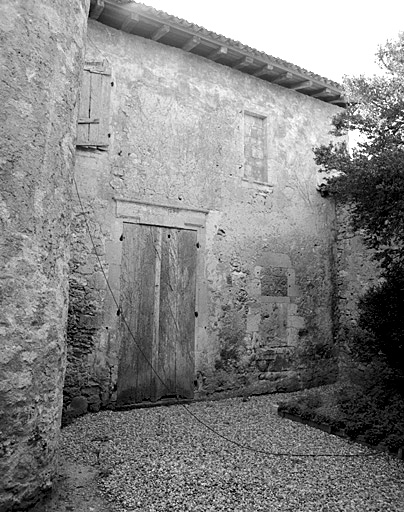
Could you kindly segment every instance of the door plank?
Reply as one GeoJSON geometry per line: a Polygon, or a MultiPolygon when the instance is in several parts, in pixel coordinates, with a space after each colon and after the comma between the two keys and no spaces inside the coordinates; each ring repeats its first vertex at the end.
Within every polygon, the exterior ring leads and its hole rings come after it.
{"type": "Polygon", "coordinates": [[[164,386],[165,378],[164,374],[160,371],[158,363],[159,345],[160,341],[159,336],[160,312],[161,277],[162,259],[162,228],[156,226],[155,231],[156,234],[154,247],[155,251],[154,297],[154,316],[153,325],[152,348],[152,365],[153,367],[151,377],[151,399],[155,401],[162,397],[155,391],[163,386],[164,386]]]}
{"type": "Polygon", "coordinates": [[[126,404],[175,396],[185,398],[193,398],[196,273],[197,256],[195,231],[144,225],[124,223],[121,277],[121,301],[123,314],[130,329],[121,321],[121,351],[118,372],[118,404],[126,404]],[[129,329],[135,337],[137,345],[130,334],[129,329]],[[151,370],[150,362],[156,371],[151,370]]]}
{"type": "Polygon", "coordinates": [[[176,396],[176,357],[178,305],[178,301],[175,275],[177,264],[177,244],[175,240],[177,236],[177,230],[166,228],[162,228],[162,249],[161,272],[161,282],[159,308],[160,312],[159,335],[159,342],[156,369],[162,377],[165,385],[158,383],[156,390],[156,395],[157,399],[165,396],[176,396]]]}
{"type": "Polygon", "coordinates": [[[176,363],[176,382],[177,392],[181,397],[188,398],[193,398],[194,386],[194,349],[195,327],[195,306],[197,251],[196,247],[197,239],[196,232],[189,230],[178,230],[178,267],[177,284],[178,298],[178,319],[179,331],[177,340],[176,363]]]}
{"type": "Polygon", "coordinates": [[[157,228],[128,223],[124,223],[123,236],[121,279],[121,307],[126,323],[122,320],[120,329],[121,347],[120,359],[118,371],[118,381],[117,398],[118,404],[136,402],[151,399],[151,380],[152,344],[154,320],[155,261],[156,257],[155,246],[157,234],[157,228]]]}

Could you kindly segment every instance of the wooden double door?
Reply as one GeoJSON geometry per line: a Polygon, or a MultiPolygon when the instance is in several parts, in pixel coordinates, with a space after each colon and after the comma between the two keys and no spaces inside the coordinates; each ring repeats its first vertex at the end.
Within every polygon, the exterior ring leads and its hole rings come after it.
{"type": "Polygon", "coordinates": [[[196,288],[197,246],[197,231],[139,224],[123,223],[123,241],[122,239],[120,330],[121,346],[117,390],[117,404],[121,405],[157,400],[170,397],[193,398],[194,380],[195,298],[196,288]]]}

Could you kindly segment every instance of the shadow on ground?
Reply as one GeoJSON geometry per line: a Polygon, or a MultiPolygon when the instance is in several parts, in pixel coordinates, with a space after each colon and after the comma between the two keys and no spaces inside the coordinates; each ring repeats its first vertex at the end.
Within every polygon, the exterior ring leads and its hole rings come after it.
{"type": "Polygon", "coordinates": [[[54,485],[52,493],[34,507],[30,512],[112,512],[110,506],[102,497],[97,488],[97,484],[98,470],[91,466],[63,461],[60,465],[57,478],[54,485]]]}

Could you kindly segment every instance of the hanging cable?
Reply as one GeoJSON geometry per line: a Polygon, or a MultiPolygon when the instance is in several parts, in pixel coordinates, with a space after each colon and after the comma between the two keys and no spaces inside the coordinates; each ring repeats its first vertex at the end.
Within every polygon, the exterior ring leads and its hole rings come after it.
{"type": "MultiPolygon", "coordinates": [[[[319,457],[326,458],[352,458],[376,456],[380,453],[375,452],[352,454],[309,453],[298,453],[271,451],[259,449],[253,447],[234,440],[223,434],[209,425],[191,411],[186,405],[181,403],[177,396],[177,402],[192,418],[218,437],[244,450],[259,454],[275,457],[292,457],[315,458],[319,457]]],[[[170,391],[169,387],[160,376],[137,341],[129,326],[124,314],[122,311],[110,285],[102,263],[97,251],[83,204],[75,177],[73,176],[74,185],[89,237],[99,265],[109,291],[124,324],[142,356],[154,374],[167,391],[170,391]]]]}

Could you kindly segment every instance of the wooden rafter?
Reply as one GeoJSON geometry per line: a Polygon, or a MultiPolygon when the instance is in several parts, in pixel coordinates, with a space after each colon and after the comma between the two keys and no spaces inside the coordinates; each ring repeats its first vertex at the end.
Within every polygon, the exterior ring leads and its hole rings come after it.
{"type": "Polygon", "coordinates": [[[255,72],[253,74],[254,76],[259,77],[266,75],[273,70],[273,66],[269,64],[265,64],[265,65],[255,72]]]}
{"type": "Polygon", "coordinates": [[[121,28],[121,30],[130,33],[133,28],[139,23],[139,15],[135,13],[131,13],[126,17],[122,23],[121,28]]]}
{"type": "Polygon", "coordinates": [[[227,54],[228,49],[224,46],[222,46],[216,49],[208,55],[208,59],[216,61],[217,60],[221,57],[227,54]]]}
{"type": "Polygon", "coordinates": [[[103,11],[105,6],[104,4],[104,0],[91,0],[90,12],[89,16],[93,19],[97,20],[100,16],[103,11]]]}
{"type": "Polygon", "coordinates": [[[189,52],[190,51],[195,47],[199,45],[201,41],[200,37],[194,36],[190,38],[189,38],[182,47],[182,50],[189,52]]]}
{"type": "Polygon", "coordinates": [[[242,50],[239,45],[235,46],[232,41],[225,38],[218,39],[214,34],[205,33],[202,37],[180,19],[179,22],[168,21],[157,12],[154,13],[134,3],[130,8],[114,0],[91,0],[90,17],[110,26],[121,30],[157,41],[161,39],[170,29],[175,31],[175,36],[161,40],[164,43],[176,46],[175,42],[183,41],[178,46],[188,52],[199,45],[201,49],[199,53],[204,55],[208,52],[207,58],[220,62],[254,76],[319,99],[326,102],[346,107],[347,100],[343,95],[341,88],[338,84],[306,72],[286,63],[279,62],[268,56],[259,57],[257,53],[246,47],[242,50]],[[251,66],[246,58],[254,59],[251,66]],[[139,16],[139,21],[131,13],[139,16]],[[226,58],[226,54],[231,54],[231,58],[226,58]],[[330,92],[323,90],[330,88],[330,92]],[[251,69],[254,65],[255,72],[251,69]]]}
{"type": "Polygon", "coordinates": [[[322,89],[310,94],[311,96],[316,98],[320,98],[332,95],[332,91],[328,88],[322,88],[322,89]]]}
{"type": "Polygon", "coordinates": [[[170,27],[167,25],[163,25],[157,29],[151,36],[151,39],[155,41],[157,41],[159,40],[166,34],[170,31],[170,27]]]}
{"type": "Polygon", "coordinates": [[[304,81],[297,83],[299,84],[291,85],[289,88],[297,91],[302,89],[309,88],[313,85],[313,82],[309,80],[306,80],[304,81]]]}
{"type": "Polygon", "coordinates": [[[293,74],[289,72],[285,72],[274,78],[271,82],[277,84],[283,83],[283,82],[288,80],[293,79],[293,74]]]}
{"type": "Polygon", "coordinates": [[[235,69],[240,70],[244,68],[253,64],[254,60],[252,57],[250,57],[246,56],[237,62],[233,67],[235,69]]]}
{"type": "Polygon", "coordinates": [[[341,95],[339,97],[329,101],[328,102],[332,104],[348,104],[348,101],[346,97],[341,95]]]}

